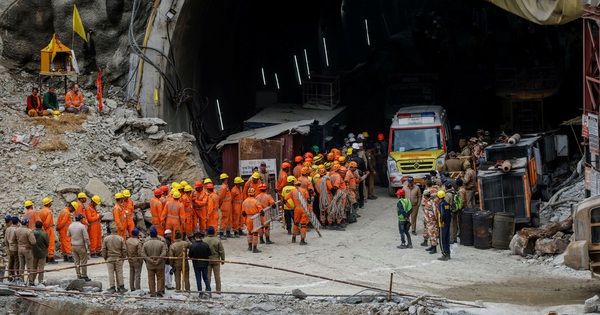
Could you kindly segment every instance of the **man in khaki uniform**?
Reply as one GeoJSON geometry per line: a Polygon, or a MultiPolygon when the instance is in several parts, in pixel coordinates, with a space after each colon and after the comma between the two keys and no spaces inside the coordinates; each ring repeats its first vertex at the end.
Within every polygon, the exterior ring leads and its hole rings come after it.
{"type": "Polygon", "coordinates": [[[127,252],[127,257],[130,257],[129,261],[130,279],[130,288],[132,292],[136,290],[140,290],[141,288],[140,281],[141,283],[141,274],[143,263],[143,258],[130,258],[133,257],[142,257],[142,249],[143,245],[139,237],[139,231],[136,227],[132,231],[132,237],[128,238],[126,242],[127,252]]]}
{"type": "MultiPolygon", "coordinates": [[[[215,230],[212,226],[208,228],[208,236],[202,240],[209,245],[211,253],[209,259],[214,260],[225,260],[225,253],[223,245],[221,241],[218,237],[215,237],[215,230]]],[[[209,283],[211,280],[211,274],[215,274],[214,275],[216,286],[216,291],[221,293],[221,288],[220,265],[225,264],[223,262],[210,261],[208,265],[208,273],[209,283]]]]}
{"type": "Polygon", "coordinates": [[[75,222],[69,225],[67,235],[71,238],[71,243],[74,260],[76,267],[76,272],[78,276],[78,279],[83,279],[86,281],[92,281],[87,275],[87,266],[79,266],[87,264],[89,252],[90,245],[90,241],[87,229],[87,227],[80,222],[84,217],[80,214],[75,215],[75,222]]]}
{"type": "MultiPolygon", "coordinates": [[[[17,243],[18,263],[18,271],[15,273],[19,275],[17,278],[20,280],[25,281],[22,275],[25,273],[25,269],[31,270],[33,265],[33,261],[32,248],[36,243],[36,239],[31,230],[29,230],[28,225],[29,221],[24,217],[21,221],[21,225],[15,231],[13,235],[13,242],[17,243]]],[[[33,282],[33,275],[29,273],[29,283],[33,282]]]]}
{"type": "Polygon", "coordinates": [[[11,217],[11,225],[6,228],[5,234],[4,245],[7,250],[8,262],[8,269],[9,281],[13,281],[12,275],[17,274],[16,269],[18,269],[19,262],[18,257],[18,248],[17,243],[14,239],[15,232],[17,228],[19,223],[19,219],[15,216],[16,217],[11,217]]]}
{"type": "Polygon", "coordinates": [[[153,257],[164,257],[167,253],[167,246],[165,242],[157,238],[158,233],[156,227],[152,226],[150,229],[150,236],[152,237],[143,244],[142,256],[145,258],[148,275],[148,281],[151,297],[163,297],[163,294],[159,292],[164,292],[164,284],[165,260],[161,258],[150,258],[153,257]]]}
{"type": "Polygon", "coordinates": [[[107,292],[111,294],[116,292],[115,283],[115,277],[119,293],[125,293],[126,291],[124,286],[123,271],[123,260],[117,260],[127,257],[127,249],[123,237],[117,234],[111,234],[112,231],[117,232],[117,224],[112,221],[111,226],[107,226],[107,235],[104,239],[102,245],[101,254],[105,261],[107,261],[107,267],[110,287],[107,292]]]}
{"type": "Polygon", "coordinates": [[[463,170],[462,167],[463,162],[462,160],[457,158],[456,154],[453,150],[448,154],[449,158],[445,161],[444,167],[443,165],[443,170],[447,170],[449,172],[453,175],[455,175],[451,173],[456,173],[457,176],[463,170]]]}
{"type": "MultiPolygon", "coordinates": [[[[189,263],[187,260],[184,262],[179,259],[171,260],[171,264],[175,269],[175,276],[176,290],[181,290],[182,286],[182,274],[183,276],[183,281],[185,288],[185,290],[189,291],[191,287],[189,277],[189,263]]],[[[190,247],[191,243],[187,240],[183,241],[181,233],[178,229],[175,233],[175,242],[170,245],[168,252],[168,257],[183,257],[189,247],[190,247]]]]}
{"type": "MultiPolygon", "coordinates": [[[[475,208],[476,206],[475,198],[475,194],[477,183],[477,176],[475,172],[471,166],[471,164],[468,160],[464,162],[465,173],[462,179],[464,187],[467,193],[466,208],[475,208]]],[[[463,199],[463,205],[465,202],[463,199]]]]}
{"type": "Polygon", "coordinates": [[[405,192],[406,196],[410,201],[412,206],[412,212],[410,216],[410,222],[411,226],[412,234],[416,236],[416,223],[420,205],[422,198],[422,194],[420,188],[414,184],[414,177],[408,177],[407,184],[402,188],[405,192]]]}

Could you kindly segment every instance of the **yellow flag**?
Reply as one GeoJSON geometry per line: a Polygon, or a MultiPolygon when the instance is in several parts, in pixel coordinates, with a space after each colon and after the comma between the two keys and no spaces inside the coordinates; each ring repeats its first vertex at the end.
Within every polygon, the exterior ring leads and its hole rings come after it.
{"type": "Polygon", "coordinates": [[[51,51],[52,53],[51,60],[52,62],[55,57],[57,52],[57,46],[58,46],[56,42],[56,34],[54,34],[51,41],[48,46],[43,50],[47,51],[51,51]]]}
{"type": "Polygon", "coordinates": [[[73,20],[73,30],[87,42],[87,38],[79,13],[75,4],[74,3],[73,20]]]}

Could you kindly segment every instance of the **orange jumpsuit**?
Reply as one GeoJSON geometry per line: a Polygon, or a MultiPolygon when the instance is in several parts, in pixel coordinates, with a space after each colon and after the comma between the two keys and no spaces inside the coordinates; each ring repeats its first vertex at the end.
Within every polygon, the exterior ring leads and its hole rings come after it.
{"type": "Polygon", "coordinates": [[[88,233],[90,241],[90,254],[100,254],[102,246],[102,229],[101,224],[100,217],[96,208],[93,202],[90,202],[85,210],[86,216],[88,223],[88,233]]]}
{"type": "Polygon", "coordinates": [[[255,192],[259,192],[259,188],[262,183],[263,182],[259,179],[257,180],[253,179],[249,179],[244,185],[243,192],[242,190],[242,195],[244,199],[248,198],[247,192],[250,187],[251,187],[255,188],[255,192]]]}
{"type": "MultiPolygon", "coordinates": [[[[331,181],[328,177],[321,177],[315,182],[315,187],[320,199],[322,198],[323,194],[326,194],[330,204],[332,200],[331,191],[332,186],[331,181]]],[[[319,219],[321,223],[321,224],[325,224],[328,210],[322,205],[320,205],[320,215],[319,219]]]]}
{"type": "Polygon", "coordinates": [[[29,220],[28,227],[30,230],[34,230],[36,228],[35,225],[36,221],[41,221],[40,216],[32,207],[32,208],[26,211],[24,215],[24,218],[26,218],[29,220]]]}
{"type": "Polygon", "coordinates": [[[207,229],[207,215],[206,208],[208,200],[208,196],[205,190],[194,190],[192,193],[192,198],[194,213],[194,217],[197,222],[195,220],[195,229],[202,233],[206,233],[207,229]]]}
{"type": "Polygon", "coordinates": [[[219,230],[220,232],[231,231],[232,227],[232,214],[233,210],[232,208],[233,204],[232,203],[232,195],[231,191],[228,186],[228,184],[222,184],[219,196],[219,201],[221,212],[221,220],[219,230]]]}
{"type": "Polygon", "coordinates": [[[232,209],[232,229],[236,232],[239,230],[243,229],[243,225],[244,219],[241,214],[242,209],[243,197],[240,189],[238,185],[235,185],[231,190],[233,211],[232,209]]]}
{"type": "Polygon", "coordinates": [[[73,214],[73,217],[77,216],[77,214],[81,214],[84,218],[79,222],[86,226],[88,225],[88,221],[86,217],[86,207],[83,202],[81,202],[78,198],[77,202],[79,206],[78,207],[73,214]]]}
{"type": "Polygon", "coordinates": [[[113,214],[114,221],[117,225],[117,229],[116,233],[120,236],[125,240],[126,240],[128,235],[127,232],[127,228],[126,215],[125,211],[122,206],[119,202],[117,202],[114,207],[113,214]]]}
{"type": "Polygon", "coordinates": [[[165,225],[165,230],[169,229],[173,232],[172,235],[172,241],[174,240],[174,236],[176,231],[182,231],[184,224],[184,217],[185,213],[183,204],[179,200],[175,199],[169,199],[165,204],[161,216],[161,220],[165,225]]]}
{"type": "MultiPolygon", "coordinates": [[[[306,199],[310,198],[309,197],[308,192],[304,189],[297,186],[289,192],[285,198],[286,203],[292,200],[294,207],[294,225],[292,233],[294,240],[300,227],[301,240],[305,240],[306,234],[306,227],[309,221],[309,219],[302,206],[299,200],[299,193],[306,199]]],[[[307,210],[310,211],[310,209],[307,210]]]]}
{"type": "Polygon", "coordinates": [[[195,217],[193,209],[193,203],[191,197],[188,193],[183,193],[181,196],[180,200],[184,207],[184,227],[183,225],[184,233],[187,235],[193,234],[194,228],[194,217],[195,217]]]}
{"type": "MultiPolygon", "coordinates": [[[[260,203],[263,209],[264,209],[275,204],[275,202],[272,196],[263,191],[257,195],[256,198],[260,203]]],[[[264,233],[267,238],[271,237],[270,236],[270,228],[269,230],[270,224],[270,222],[265,224],[264,216],[260,218],[264,228],[264,233]]]]}
{"type": "MultiPolygon", "coordinates": [[[[339,173],[332,171],[329,175],[331,183],[333,187],[337,187],[338,189],[344,191],[345,193],[347,188],[345,182],[341,175],[339,173]]],[[[332,224],[334,220],[335,220],[337,224],[340,224],[342,220],[345,216],[345,209],[344,213],[334,218],[334,217],[330,215],[329,214],[327,219],[329,224],[332,224]]],[[[347,197],[346,199],[345,197],[342,203],[344,209],[346,208],[347,197]]]]}
{"type": "Polygon", "coordinates": [[[159,198],[155,197],[150,200],[149,205],[150,203],[150,209],[152,217],[152,225],[156,226],[157,227],[158,235],[163,236],[164,236],[164,228],[161,220],[161,216],[163,207],[163,204],[159,198]]]}
{"type": "Polygon", "coordinates": [[[124,198],[123,205],[123,209],[125,210],[126,218],[127,230],[130,236],[131,236],[132,231],[135,227],[135,224],[133,216],[134,216],[134,201],[129,198],[124,198]]]}
{"type": "Polygon", "coordinates": [[[358,186],[358,180],[352,170],[347,170],[346,174],[344,179],[347,184],[348,182],[348,188],[347,193],[351,194],[355,201],[356,199],[356,194],[358,186]]]}
{"type": "Polygon", "coordinates": [[[301,162],[294,167],[292,171],[292,175],[297,178],[301,176],[301,171],[303,166],[301,162]]]}
{"type": "Polygon", "coordinates": [[[287,181],[288,173],[282,170],[283,171],[280,171],[279,177],[276,186],[276,188],[280,195],[281,195],[282,189],[287,185],[287,181]]]}
{"type": "Polygon", "coordinates": [[[53,259],[55,250],[55,227],[52,210],[47,206],[42,208],[39,215],[41,220],[43,224],[43,229],[48,235],[49,239],[49,243],[47,253],[49,259],[53,259]]]}
{"type": "Polygon", "coordinates": [[[246,213],[246,217],[245,218],[246,222],[246,226],[248,230],[247,238],[248,240],[248,244],[252,244],[252,246],[256,247],[258,243],[258,232],[251,233],[254,229],[253,222],[251,217],[262,210],[262,206],[260,202],[255,198],[253,196],[249,196],[249,197],[245,199],[242,205],[242,211],[246,213]]]}
{"type": "Polygon", "coordinates": [[[60,239],[61,247],[61,252],[63,256],[69,256],[72,254],[70,237],[68,235],[68,229],[70,224],[72,223],[71,214],[68,207],[61,210],[57,219],[57,224],[56,224],[60,239]]]}
{"type": "Polygon", "coordinates": [[[207,213],[207,227],[213,226],[217,231],[219,220],[219,198],[217,194],[214,190],[212,192],[208,191],[208,196],[207,209],[206,207],[207,213]]]}

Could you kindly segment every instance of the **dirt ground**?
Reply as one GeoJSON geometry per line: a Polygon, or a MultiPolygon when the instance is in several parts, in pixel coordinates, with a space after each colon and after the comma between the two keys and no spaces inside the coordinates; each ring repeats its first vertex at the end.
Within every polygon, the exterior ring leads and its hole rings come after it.
{"type": "MultiPolygon", "coordinates": [[[[420,246],[422,223],[418,224],[418,236],[413,236],[413,249],[396,249],[400,242],[395,213],[395,199],[387,196],[387,190],[377,189],[379,199],[367,201],[364,209],[359,210],[360,218],[345,231],[322,230],[323,237],[319,238],[313,230],[307,236],[308,247],[291,243],[291,237],[278,223],[272,234],[273,245],[258,245],[262,252],[255,254],[247,251],[246,238],[224,240],[227,260],[254,263],[284,268],[366,285],[387,290],[390,282],[390,273],[394,274],[393,291],[414,294],[428,294],[473,303],[480,300],[487,308],[481,310],[465,309],[476,314],[503,313],[510,310],[511,313],[536,314],[542,311],[562,309],[568,313],[582,313],[584,301],[600,291],[600,281],[591,280],[588,272],[577,272],[563,266],[536,264],[503,251],[493,249],[481,250],[465,246],[453,245],[452,260],[448,262],[437,261],[440,254],[431,255],[420,246]]],[[[363,288],[281,271],[234,264],[226,264],[221,268],[223,292],[290,293],[294,289],[300,289],[309,295],[314,294],[352,295],[361,292],[363,288]]],[[[106,267],[101,264],[89,268],[88,275],[94,280],[103,281],[104,289],[108,287],[106,267]]],[[[76,272],[70,270],[47,274],[47,278],[63,278],[76,272]]],[[[146,273],[144,269],[141,289],[147,289],[146,273]]],[[[125,282],[128,289],[129,279],[128,268],[125,263],[125,282]]],[[[192,290],[196,289],[195,277],[191,274],[192,290]]],[[[91,262],[101,262],[100,257],[91,262]]]]}

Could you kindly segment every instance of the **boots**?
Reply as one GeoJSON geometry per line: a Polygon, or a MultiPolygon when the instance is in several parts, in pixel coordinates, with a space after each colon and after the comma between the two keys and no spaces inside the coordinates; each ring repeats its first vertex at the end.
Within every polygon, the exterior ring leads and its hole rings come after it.
{"type": "Polygon", "coordinates": [[[430,246],[430,247],[425,250],[428,251],[436,250],[436,246],[430,246]]]}
{"type": "Polygon", "coordinates": [[[266,244],[273,244],[275,243],[270,240],[270,236],[267,236],[266,239],[266,244]]]}
{"type": "Polygon", "coordinates": [[[433,249],[429,251],[429,254],[436,254],[437,252],[437,250],[435,246],[433,249]]]}
{"type": "Polygon", "coordinates": [[[48,260],[48,264],[57,264],[58,262],[53,258],[49,258],[48,260]]]}
{"type": "Polygon", "coordinates": [[[243,232],[242,228],[241,230],[240,228],[238,232],[240,236],[246,236],[247,234],[243,232]]]}
{"type": "Polygon", "coordinates": [[[403,249],[407,248],[405,244],[400,244],[402,245],[397,246],[397,248],[402,249],[403,249]]]}
{"type": "Polygon", "coordinates": [[[74,258],[71,256],[72,257],[68,257],[68,262],[74,263],[74,258]]]}
{"type": "Polygon", "coordinates": [[[428,241],[426,240],[425,240],[419,245],[423,246],[427,246],[428,245],[428,241]]]}
{"type": "Polygon", "coordinates": [[[292,239],[292,243],[296,243],[296,236],[293,236],[292,239]]]}
{"type": "Polygon", "coordinates": [[[451,259],[450,256],[450,254],[444,254],[443,256],[438,258],[438,260],[443,261],[447,261],[451,259]]]}
{"type": "Polygon", "coordinates": [[[252,245],[250,242],[248,245],[248,251],[252,251],[252,245]]]}
{"type": "Polygon", "coordinates": [[[227,238],[231,238],[232,236],[231,231],[226,231],[226,236],[227,238]]]}
{"type": "Polygon", "coordinates": [[[258,249],[257,246],[253,246],[252,252],[255,253],[259,253],[262,251],[258,249]]]}
{"type": "Polygon", "coordinates": [[[236,231],[234,231],[233,238],[239,238],[238,232],[236,231]]]}
{"type": "Polygon", "coordinates": [[[114,294],[116,292],[115,287],[111,287],[105,292],[108,294],[114,294]]]}
{"type": "Polygon", "coordinates": [[[127,291],[124,286],[121,286],[120,288],[119,286],[118,293],[123,294],[127,292],[127,291]]]}
{"type": "Polygon", "coordinates": [[[262,234],[259,238],[259,242],[260,244],[264,244],[265,242],[263,237],[262,234]]]}
{"type": "Polygon", "coordinates": [[[69,262],[69,260],[68,256],[63,256],[64,263],[65,262],[69,262]]]}
{"type": "Polygon", "coordinates": [[[222,240],[226,240],[227,239],[223,234],[223,232],[219,232],[219,236],[220,234],[219,238],[222,240]]]}
{"type": "Polygon", "coordinates": [[[410,243],[409,243],[406,248],[410,248],[408,249],[413,248],[412,244],[410,243]]]}
{"type": "Polygon", "coordinates": [[[299,244],[300,245],[307,245],[307,242],[303,239],[302,238],[299,244]]]}

